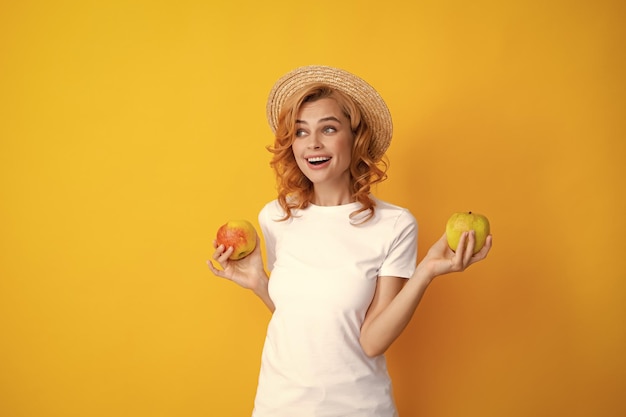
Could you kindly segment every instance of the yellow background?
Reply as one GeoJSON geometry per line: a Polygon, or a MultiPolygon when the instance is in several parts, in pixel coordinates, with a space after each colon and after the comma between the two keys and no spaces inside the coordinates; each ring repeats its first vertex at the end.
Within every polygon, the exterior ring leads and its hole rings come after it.
{"type": "Polygon", "coordinates": [[[71,1],[3,1],[0,6],[0,413],[4,417],[144,416],[248,416],[251,409],[268,312],[255,296],[211,275],[205,265],[217,227],[230,218],[247,218],[255,222],[259,208],[276,194],[266,146],[272,139],[265,120],[265,99],[276,77],[301,64],[337,65],[363,76],[385,96],[394,117],[395,133],[390,152],[390,179],[377,189],[378,196],[411,209],[420,223],[419,258],[441,234],[451,212],[470,210],[486,214],[491,220],[495,246],[487,261],[461,275],[441,277],[430,288],[409,327],[388,353],[400,416],[626,416],[626,310],[625,201],[626,155],[624,25],[623,1],[335,1],[71,1]]]}

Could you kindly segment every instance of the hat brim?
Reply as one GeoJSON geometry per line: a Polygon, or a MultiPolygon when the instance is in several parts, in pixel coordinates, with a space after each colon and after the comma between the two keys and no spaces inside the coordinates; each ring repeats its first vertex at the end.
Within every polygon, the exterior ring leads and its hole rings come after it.
{"type": "Polygon", "coordinates": [[[391,114],[386,104],[378,92],[369,84],[359,77],[347,71],[337,68],[326,66],[302,66],[286,74],[276,82],[270,92],[267,103],[267,118],[273,132],[276,132],[280,112],[284,103],[290,96],[309,85],[316,83],[324,84],[338,90],[352,98],[362,111],[362,117],[373,132],[373,140],[371,146],[371,156],[376,160],[381,159],[390,145],[393,129],[391,114]]]}

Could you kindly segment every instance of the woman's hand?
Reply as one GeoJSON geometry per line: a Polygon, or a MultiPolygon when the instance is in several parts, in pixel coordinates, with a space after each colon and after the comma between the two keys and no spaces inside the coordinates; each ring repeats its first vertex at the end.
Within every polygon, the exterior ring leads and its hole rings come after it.
{"type": "Polygon", "coordinates": [[[269,295],[268,288],[269,278],[264,269],[260,246],[260,239],[257,234],[255,248],[252,253],[241,259],[237,260],[230,260],[229,257],[233,252],[233,247],[225,248],[224,245],[217,245],[216,241],[212,241],[215,249],[213,256],[213,260],[217,261],[221,269],[216,268],[210,259],[207,263],[213,274],[219,277],[227,279],[237,284],[246,289],[250,289],[261,299],[271,312],[275,311],[275,307],[269,295]]]}
{"type": "Polygon", "coordinates": [[[214,275],[230,280],[244,288],[256,291],[260,285],[260,281],[264,279],[267,280],[263,265],[260,247],[260,239],[258,235],[256,237],[256,247],[250,254],[243,258],[238,260],[230,260],[229,257],[233,252],[233,247],[225,248],[223,244],[218,246],[215,240],[213,242],[214,252],[212,258],[220,265],[221,269],[216,268],[211,260],[206,262],[214,275]]]}
{"type": "Polygon", "coordinates": [[[445,233],[429,250],[427,254],[417,267],[424,268],[427,272],[431,279],[437,276],[455,272],[459,272],[463,271],[471,265],[484,259],[490,250],[492,245],[492,237],[490,234],[486,239],[485,244],[481,250],[475,254],[472,254],[476,243],[474,230],[469,232],[464,232],[460,238],[456,252],[452,251],[448,245],[445,233]]]}

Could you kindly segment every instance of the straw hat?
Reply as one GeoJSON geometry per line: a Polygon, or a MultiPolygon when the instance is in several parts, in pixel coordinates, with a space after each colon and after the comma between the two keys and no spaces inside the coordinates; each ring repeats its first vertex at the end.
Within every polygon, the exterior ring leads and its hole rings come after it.
{"type": "Polygon", "coordinates": [[[380,160],[389,146],[393,131],[391,115],[387,105],[377,91],[364,80],[344,70],[327,66],[304,66],[295,69],[282,77],[277,81],[270,92],[267,104],[267,116],[271,129],[275,134],[281,108],[286,99],[303,88],[314,83],[323,83],[351,97],[361,109],[364,119],[373,132],[373,141],[371,145],[371,155],[376,160],[380,160]]]}

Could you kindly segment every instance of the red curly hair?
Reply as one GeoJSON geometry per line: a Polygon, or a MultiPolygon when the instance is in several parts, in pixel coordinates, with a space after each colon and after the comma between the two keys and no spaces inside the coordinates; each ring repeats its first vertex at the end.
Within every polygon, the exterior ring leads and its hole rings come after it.
{"type": "Polygon", "coordinates": [[[305,103],[313,102],[323,98],[330,98],[335,100],[350,122],[354,138],[350,167],[350,184],[352,197],[354,201],[361,203],[361,207],[349,215],[352,220],[361,213],[368,212],[360,223],[366,222],[374,216],[375,202],[370,195],[370,190],[373,185],[384,181],[387,177],[386,173],[388,165],[384,157],[376,161],[372,156],[370,146],[373,140],[373,133],[362,116],[361,110],[351,98],[341,92],[323,84],[313,84],[288,98],[283,105],[278,120],[274,145],[266,147],[273,155],[270,164],[275,172],[277,181],[278,201],[285,213],[285,217],[280,220],[287,220],[293,216],[293,210],[304,209],[310,205],[313,197],[313,183],[302,173],[297,164],[291,147],[295,138],[296,128],[296,119],[301,106],[305,103]]]}

